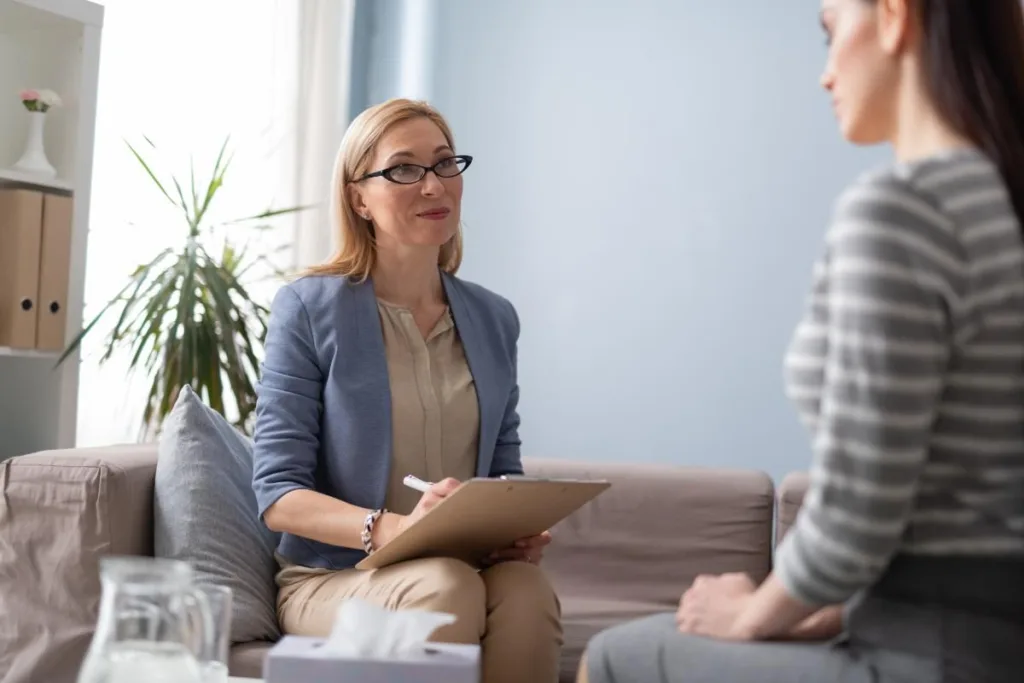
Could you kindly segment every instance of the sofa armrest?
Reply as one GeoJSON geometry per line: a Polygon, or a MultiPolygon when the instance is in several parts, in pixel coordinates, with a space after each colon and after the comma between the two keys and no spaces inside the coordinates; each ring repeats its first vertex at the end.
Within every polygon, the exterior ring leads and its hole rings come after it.
{"type": "Polygon", "coordinates": [[[805,472],[792,472],[785,476],[778,488],[776,523],[776,534],[775,545],[777,546],[794,523],[801,506],[809,484],[809,475],[805,472]]]}
{"type": "Polygon", "coordinates": [[[0,615],[0,679],[6,683],[43,680],[72,681],[89,643],[97,616],[100,593],[99,560],[104,555],[152,555],[152,499],[157,456],[155,443],[111,447],[46,451],[0,461],[0,615]]]}

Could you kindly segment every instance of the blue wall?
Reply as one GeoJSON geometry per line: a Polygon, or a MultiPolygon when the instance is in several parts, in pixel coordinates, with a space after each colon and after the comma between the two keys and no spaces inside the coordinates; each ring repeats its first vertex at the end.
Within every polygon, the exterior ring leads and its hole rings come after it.
{"type": "Polygon", "coordinates": [[[855,150],[840,140],[818,77],[826,55],[812,0],[780,4],[754,0],[723,3],[692,0],[567,1],[371,0],[362,4],[370,34],[363,105],[399,95],[427,97],[451,119],[460,150],[477,157],[466,177],[464,211],[467,251],[462,275],[503,293],[517,305],[522,321],[520,368],[525,453],[565,458],[754,467],[778,477],[809,462],[809,440],[783,395],[780,362],[802,307],[835,194],[858,172],[887,158],[885,149],[855,150]]]}

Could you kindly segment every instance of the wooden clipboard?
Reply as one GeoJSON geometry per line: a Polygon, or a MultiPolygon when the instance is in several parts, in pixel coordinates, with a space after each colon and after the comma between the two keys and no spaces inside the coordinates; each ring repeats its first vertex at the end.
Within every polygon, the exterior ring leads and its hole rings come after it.
{"type": "Polygon", "coordinates": [[[477,566],[495,550],[510,547],[517,540],[545,532],[611,486],[610,482],[513,477],[508,479],[474,478],[463,482],[458,488],[402,533],[357,564],[356,569],[376,569],[407,560],[429,557],[452,557],[477,566]]]}

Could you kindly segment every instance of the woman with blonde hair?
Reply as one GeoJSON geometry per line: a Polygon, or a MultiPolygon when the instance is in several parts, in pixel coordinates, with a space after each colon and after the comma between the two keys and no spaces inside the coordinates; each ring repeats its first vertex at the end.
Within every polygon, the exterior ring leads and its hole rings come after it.
{"type": "Polygon", "coordinates": [[[521,474],[517,370],[518,317],[513,305],[498,295],[455,276],[463,254],[460,218],[463,177],[473,157],[456,154],[453,136],[444,118],[427,103],[398,99],[369,108],[352,122],[340,147],[335,168],[332,207],[342,246],[334,258],[280,289],[272,304],[258,395],[254,441],[254,487],[263,523],[281,533],[278,614],[285,633],[320,636],[328,634],[339,603],[354,596],[392,609],[415,608],[453,613],[457,621],[435,632],[436,641],[481,644],[483,682],[556,681],[562,637],[559,602],[538,563],[550,534],[528,539],[495,554],[482,570],[450,558],[412,560],[376,570],[356,570],[354,564],[384,545],[469,478],[521,474]],[[434,483],[424,495],[403,486],[403,478],[410,474],[434,483]]]}

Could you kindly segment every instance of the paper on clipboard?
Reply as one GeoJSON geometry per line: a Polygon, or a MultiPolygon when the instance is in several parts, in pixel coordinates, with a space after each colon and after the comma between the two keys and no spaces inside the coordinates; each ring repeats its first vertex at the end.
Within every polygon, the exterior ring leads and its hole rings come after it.
{"type": "Polygon", "coordinates": [[[476,567],[495,550],[510,547],[517,540],[536,535],[548,530],[611,486],[610,482],[535,478],[526,475],[504,478],[475,478],[468,480],[398,536],[356,565],[356,569],[376,569],[407,560],[428,557],[449,557],[463,560],[476,567]]]}

